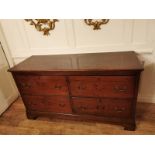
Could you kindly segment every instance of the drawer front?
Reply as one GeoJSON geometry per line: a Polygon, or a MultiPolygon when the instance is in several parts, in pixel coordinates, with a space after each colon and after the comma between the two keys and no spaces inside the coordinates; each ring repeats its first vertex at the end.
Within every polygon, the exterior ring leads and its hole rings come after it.
{"type": "Polygon", "coordinates": [[[29,96],[25,95],[22,97],[24,102],[27,109],[37,111],[49,112],[60,113],[71,113],[72,111],[70,105],[69,98],[65,96],[29,96]]]}
{"type": "Polygon", "coordinates": [[[72,100],[73,108],[75,113],[84,114],[98,115],[112,117],[130,117],[131,115],[131,102],[133,102],[129,99],[112,99],[98,98],[79,98],[73,97],[72,100]]]}
{"type": "Polygon", "coordinates": [[[71,94],[73,96],[98,97],[107,97],[126,98],[130,98],[134,96],[134,76],[71,76],[69,77],[71,94]]]}
{"type": "Polygon", "coordinates": [[[68,89],[65,77],[61,76],[29,76],[17,75],[19,76],[15,76],[15,79],[19,89],[22,94],[35,95],[68,95],[68,89]]]}

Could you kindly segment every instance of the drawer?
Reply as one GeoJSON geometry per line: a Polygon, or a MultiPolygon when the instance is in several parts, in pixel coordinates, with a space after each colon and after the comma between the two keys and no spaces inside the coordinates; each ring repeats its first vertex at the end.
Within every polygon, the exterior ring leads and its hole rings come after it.
{"type": "Polygon", "coordinates": [[[16,77],[15,75],[15,79],[19,89],[22,94],[35,95],[68,95],[68,89],[65,77],[61,76],[29,76],[31,75],[25,76],[21,75],[17,75],[16,77]]]}
{"type": "Polygon", "coordinates": [[[131,115],[131,102],[133,102],[129,99],[116,99],[98,98],[81,98],[73,97],[72,100],[72,104],[74,112],[78,114],[98,115],[112,117],[130,117],[131,115]]]}
{"type": "Polygon", "coordinates": [[[26,108],[30,110],[46,112],[61,113],[71,113],[72,111],[70,106],[69,97],[63,96],[29,96],[25,95],[22,97],[25,104],[26,108]]]}
{"type": "Polygon", "coordinates": [[[108,97],[125,98],[130,98],[134,96],[134,82],[135,84],[134,76],[71,76],[69,77],[71,94],[73,96],[98,97],[108,97]]]}

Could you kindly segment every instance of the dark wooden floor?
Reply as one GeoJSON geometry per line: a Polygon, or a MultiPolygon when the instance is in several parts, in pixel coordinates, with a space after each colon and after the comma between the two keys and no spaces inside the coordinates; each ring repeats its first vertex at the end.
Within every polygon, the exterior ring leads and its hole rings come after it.
{"type": "Polygon", "coordinates": [[[47,118],[39,118],[36,120],[28,120],[26,117],[25,113],[25,109],[21,99],[19,98],[0,118],[0,134],[10,135],[11,134],[17,135],[18,134],[30,135],[33,134],[46,134],[50,135],[57,134],[55,135],[64,134],[72,134],[79,135],[84,134],[89,135],[96,134],[94,135],[105,134],[112,135],[117,134],[122,135],[135,134],[149,134],[154,135],[155,133],[155,104],[145,103],[138,103],[137,106],[137,127],[136,131],[125,131],[122,126],[101,123],[89,122],[71,121],[67,120],[63,120],[47,118]]]}

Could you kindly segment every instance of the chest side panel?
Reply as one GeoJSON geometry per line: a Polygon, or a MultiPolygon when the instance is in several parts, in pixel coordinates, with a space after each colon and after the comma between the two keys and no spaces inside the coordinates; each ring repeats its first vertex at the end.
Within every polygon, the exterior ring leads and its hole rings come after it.
{"type": "Polygon", "coordinates": [[[68,95],[68,89],[66,79],[64,76],[43,76],[23,75],[15,75],[14,77],[19,89],[21,94],[34,95],[68,95]]]}
{"type": "Polygon", "coordinates": [[[122,117],[129,118],[131,115],[131,104],[132,100],[130,99],[120,99],[102,98],[82,98],[84,97],[80,98],[75,97],[73,98],[72,99],[73,104],[73,108],[75,112],[75,113],[84,114],[98,115],[102,116],[115,117],[122,117]]]}
{"type": "Polygon", "coordinates": [[[26,106],[28,110],[40,111],[41,112],[46,112],[63,113],[71,113],[72,111],[70,105],[69,97],[65,96],[30,96],[24,95],[23,97],[23,101],[24,101],[26,106]]]}
{"type": "Polygon", "coordinates": [[[70,83],[71,95],[74,96],[79,96],[98,97],[109,97],[126,98],[132,98],[134,95],[134,86],[135,80],[134,76],[71,76],[69,77],[70,83]]]}

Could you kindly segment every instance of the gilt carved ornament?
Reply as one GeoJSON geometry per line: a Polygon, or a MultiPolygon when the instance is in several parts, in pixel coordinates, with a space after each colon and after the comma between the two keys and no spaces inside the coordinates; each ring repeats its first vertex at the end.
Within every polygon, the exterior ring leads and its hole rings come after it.
{"type": "Polygon", "coordinates": [[[30,25],[34,25],[36,29],[37,30],[44,33],[42,34],[44,35],[49,35],[51,30],[54,30],[55,26],[55,23],[59,21],[60,20],[54,19],[25,19],[25,21],[30,22],[30,25]]]}

